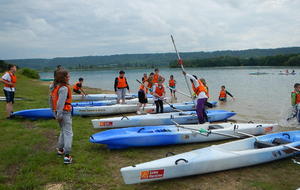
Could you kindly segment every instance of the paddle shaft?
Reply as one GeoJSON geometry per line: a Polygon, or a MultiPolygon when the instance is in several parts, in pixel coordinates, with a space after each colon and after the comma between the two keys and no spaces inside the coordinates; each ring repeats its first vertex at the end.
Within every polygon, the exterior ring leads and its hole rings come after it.
{"type": "MultiPolygon", "coordinates": [[[[173,106],[173,105],[169,103],[165,100],[163,99],[162,101],[169,105],[170,107],[176,111],[181,112],[183,112],[183,110],[178,109],[173,106]]],[[[141,84],[146,88],[149,90],[150,90],[150,88],[146,86],[140,81],[137,79],[136,80],[137,82],[141,84]]],[[[160,97],[161,96],[157,97],[160,98],[160,97]]]]}
{"type": "Polygon", "coordinates": [[[200,134],[205,136],[209,136],[209,134],[215,134],[224,136],[236,138],[241,138],[238,136],[232,135],[218,132],[214,132],[210,130],[208,132],[205,128],[204,130],[206,130],[207,135],[205,135],[202,133],[197,129],[186,127],[183,126],[179,124],[173,120],[172,121],[175,125],[176,123],[176,126],[181,128],[188,129],[194,131],[196,131],[200,134]]]}
{"type": "MultiPolygon", "coordinates": [[[[173,36],[171,35],[172,42],[174,46],[174,48],[178,58],[178,60],[181,60],[181,58],[177,50],[173,36]]],[[[191,96],[190,96],[193,100],[192,92],[189,84],[188,83],[187,77],[184,75],[185,80],[189,91],[191,96]]],[[[186,72],[185,71],[185,70],[182,63],[181,65],[180,63],[182,71],[186,72]]]]}
{"type": "Polygon", "coordinates": [[[172,90],[176,90],[176,92],[190,98],[193,98],[191,96],[180,91],[176,89],[172,88],[168,86],[166,87],[172,90]]]}

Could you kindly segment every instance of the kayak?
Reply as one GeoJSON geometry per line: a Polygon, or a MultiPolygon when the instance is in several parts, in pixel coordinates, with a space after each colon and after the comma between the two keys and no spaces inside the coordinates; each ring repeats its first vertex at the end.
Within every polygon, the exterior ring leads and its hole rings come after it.
{"type": "Polygon", "coordinates": [[[273,130],[277,124],[265,124],[243,123],[239,124],[231,123],[221,123],[219,124],[206,124],[186,125],[182,125],[178,127],[174,125],[160,126],[132,127],[128,128],[116,129],[112,129],[101,132],[91,135],[89,140],[91,143],[106,144],[109,149],[123,149],[131,147],[154,146],[161,146],[177,144],[195,143],[222,140],[232,138],[232,136],[240,137],[236,131],[254,135],[259,135],[264,134],[273,130]]]}
{"type": "MultiPolygon", "coordinates": [[[[159,114],[151,114],[132,116],[115,117],[111,118],[99,119],[93,119],[92,122],[94,128],[116,128],[125,127],[146,126],[169,125],[173,125],[172,120],[180,124],[194,124],[198,123],[198,119],[195,111],[188,111],[184,112],[163,113],[159,114]]],[[[223,121],[235,115],[237,113],[223,110],[207,110],[208,120],[209,122],[218,121],[223,121]]]]}
{"type": "MultiPolygon", "coordinates": [[[[103,100],[101,101],[91,101],[77,102],[73,102],[72,105],[74,107],[92,106],[98,106],[113,105],[117,104],[117,100],[103,100]]],[[[138,102],[138,98],[136,98],[132,99],[126,100],[126,104],[137,104],[138,102]]],[[[148,103],[150,104],[154,103],[154,102],[153,98],[148,98],[148,103]]]]}
{"type": "MultiPolygon", "coordinates": [[[[114,102],[108,101],[92,101],[90,102],[76,102],[72,103],[73,108],[72,113],[73,116],[95,116],[110,115],[130,113],[135,113],[139,107],[135,104],[111,104],[114,102]]],[[[27,118],[34,119],[38,119],[42,118],[47,119],[53,118],[53,114],[50,108],[40,108],[38,109],[31,109],[18,111],[13,113],[12,115],[27,118]]],[[[186,111],[194,109],[194,105],[191,101],[186,103],[172,104],[175,106],[165,105],[165,112],[173,112],[177,109],[186,111]]],[[[155,106],[148,104],[143,110],[148,113],[153,113],[155,109],[155,106]]],[[[135,99],[127,101],[129,103],[134,103],[135,99]]],[[[149,102],[152,102],[151,97],[149,102]]]]}
{"type": "MultiPolygon", "coordinates": [[[[90,101],[107,100],[112,100],[117,99],[117,95],[115,94],[90,94],[86,95],[72,95],[72,100],[83,101],[90,101]]],[[[138,95],[136,94],[128,94],[124,97],[127,99],[139,98],[138,97],[138,95]]],[[[152,98],[152,95],[148,94],[147,95],[148,98],[152,98]]]]}
{"type": "Polygon", "coordinates": [[[265,75],[270,73],[264,72],[252,72],[248,74],[251,75],[265,75]]]}
{"type": "Polygon", "coordinates": [[[44,81],[53,81],[55,79],[53,78],[42,78],[39,80],[44,81]]]}
{"type": "Polygon", "coordinates": [[[217,145],[215,145],[172,156],[148,162],[136,165],[121,168],[121,172],[125,183],[130,184],[160,180],[175,178],[186,176],[208,173],[255,165],[273,161],[296,155],[300,153],[300,131],[287,131],[259,136],[217,145]]]}

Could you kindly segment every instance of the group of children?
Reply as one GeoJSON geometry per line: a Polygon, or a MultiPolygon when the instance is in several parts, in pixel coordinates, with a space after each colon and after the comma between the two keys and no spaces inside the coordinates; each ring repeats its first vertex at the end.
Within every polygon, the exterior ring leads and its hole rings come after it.
{"type": "MultiPolygon", "coordinates": [[[[72,90],[69,85],[70,75],[68,71],[59,66],[58,66],[54,73],[54,82],[50,85],[49,102],[54,115],[61,129],[57,146],[57,154],[64,157],[64,163],[68,164],[72,163],[72,158],[70,155],[73,137],[71,112],[72,108],[71,104],[72,100],[72,92],[79,94],[86,95],[88,94],[83,90],[83,78],[80,78],[73,86],[72,90]]],[[[145,73],[142,78],[141,84],[139,88],[138,95],[140,111],[148,103],[147,96],[148,92],[153,95],[157,113],[163,113],[163,103],[165,100],[166,92],[163,83],[165,82],[165,78],[159,74],[159,69],[155,69],[149,76],[145,73]]],[[[190,80],[195,98],[196,111],[200,124],[207,122],[207,116],[205,110],[209,96],[209,90],[205,80],[194,75],[183,72],[184,75],[190,80]]],[[[13,108],[15,89],[17,78],[15,74],[17,70],[16,65],[9,65],[8,70],[1,78],[0,82],[4,84],[3,92],[6,98],[6,106],[7,118],[11,118],[11,114],[13,113],[13,108]]],[[[125,103],[125,98],[126,90],[129,90],[129,86],[124,71],[120,71],[118,77],[116,77],[114,87],[115,91],[118,96],[118,103],[125,103]]],[[[296,83],[294,86],[294,90],[291,94],[291,103],[294,109],[294,115],[290,119],[296,117],[300,124],[300,84],[296,83]]],[[[176,98],[175,94],[176,90],[176,82],[173,75],[171,75],[167,86],[170,90],[172,97],[176,98]]],[[[219,101],[227,101],[227,95],[234,99],[233,95],[228,92],[225,88],[225,86],[221,86],[219,97],[219,101]]]]}

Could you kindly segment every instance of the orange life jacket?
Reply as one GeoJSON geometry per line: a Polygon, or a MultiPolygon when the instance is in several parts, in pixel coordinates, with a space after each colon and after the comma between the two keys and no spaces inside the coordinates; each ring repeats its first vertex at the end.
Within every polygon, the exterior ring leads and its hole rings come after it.
{"type": "Polygon", "coordinates": [[[296,104],[299,104],[300,102],[300,93],[298,93],[295,91],[291,92],[296,94],[296,104]]]}
{"type": "Polygon", "coordinates": [[[226,90],[221,90],[219,96],[219,98],[227,98],[226,90]]]}
{"type": "Polygon", "coordinates": [[[155,92],[158,96],[162,96],[165,91],[163,84],[160,88],[158,85],[156,85],[155,92]]]}
{"type": "Polygon", "coordinates": [[[15,75],[12,73],[8,71],[7,73],[8,73],[11,79],[11,81],[5,80],[5,81],[13,83],[11,84],[13,85],[4,84],[5,88],[6,87],[12,88],[15,87],[15,83],[17,82],[17,78],[16,75],[15,75]]]}
{"type": "Polygon", "coordinates": [[[154,83],[158,83],[159,75],[160,74],[154,74],[152,82],[154,83]]]}
{"type": "Polygon", "coordinates": [[[51,93],[51,97],[53,109],[53,111],[56,111],[57,107],[57,102],[59,97],[58,96],[59,89],[63,86],[66,86],[68,89],[68,93],[63,110],[67,111],[71,111],[72,109],[71,102],[72,104],[72,95],[71,88],[69,86],[65,85],[57,85],[53,90],[51,93]]]}
{"type": "Polygon", "coordinates": [[[127,87],[126,78],[126,77],[121,78],[119,77],[118,76],[118,81],[117,88],[126,88],[127,87]]]}
{"type": "Polygon", "coordinates": [[[148,92],[148,88],[145,87],[144,84],[141,84],[139,88],[139,90],[144,90],[146,94],[148,92]]]}
{"type": "Polygon", "coordinates": [[[73,87],[74,90],[79,90],[80,88],[80,86],[79,88],[77,84],[80,84],[81,86],[80,82],[76,82],[74,86],[73,87]]]}
{"type": "Polygon", "coordinates": [[[169,80],[169,86],[171,87],[175,87],[175,80],[173,79],[174,80],[169,80]]]}
{"type": "Polygon", "coordinates": [[[192,88],[194,92],[195,92],[197,96],[202,92],[205,92],[206,95],[208,95],[208,90],[207,89],[201,81],[202,80],[198,80],[199,84],[200,85],[196,88],[194,84],[192,82],[192,88]]]}
{"type": "Polygon", "coordinates": [[[143,77],[142,80],[142,82],[148,81],[148,77],[143,77]]]}

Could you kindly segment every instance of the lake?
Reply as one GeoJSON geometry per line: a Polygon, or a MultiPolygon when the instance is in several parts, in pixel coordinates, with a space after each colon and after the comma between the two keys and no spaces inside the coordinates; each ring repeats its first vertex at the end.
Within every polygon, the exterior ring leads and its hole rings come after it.
{"type": "MultiPolygon", "coordinates": [[[[187,72],[206,79],[210,92],[210,102],[218,99],[220,88],[221,85],[225,85],[227,90],[235,96],[236,100],[233,102],[229,96],[226,103],[218,105],[217,109],[223,109],[237,112],[237,116],[232,119],[243,121],[268,122],[280,122],[287,116],[287,112],[290,108],[290,94],[293,89],[294,82],[300,82],[299,76],[300,69],[295,69],[297,75],[279,75],[279,72],[285,70],[281,68],[252,68],[235,67],[231,68],[186,68],[187,72]],[[258,71],[270,73],[265,75],[249,75],[249,73],[258,71]]],[[[75,71],[71,72],[71,84],[74,84],[80,76],[84,78],[84,85],[91,87],[109,90],[113,90],[114,81],[116,76],[118,76],[118,70],[103,70],[99,71],[75,71]]],[[[189,92],[187,88],[183,74],[179,68],[162,68],[160,72],[166,79],[168,82],[170,74],[174,75],[175,79],[177,82],[177,89],[188,94],[189,92]]],[[[136,79],[141,80],[143,73],[149,73],[153,71],[153,69],[135,69],[133,70],[125,70],[127,79],[132,93],[137,93],[139,85],[136,81],[136,79]]],[[[49,78],[53,77],[53,73],[47,72],[40,73],[41,78],[49,78]]],[[[189,101],[189,98],[186,97],[177,93],[178,101],[189,101]]],[[[169,89],[167,93],[169,96],[169,89]]]]}

